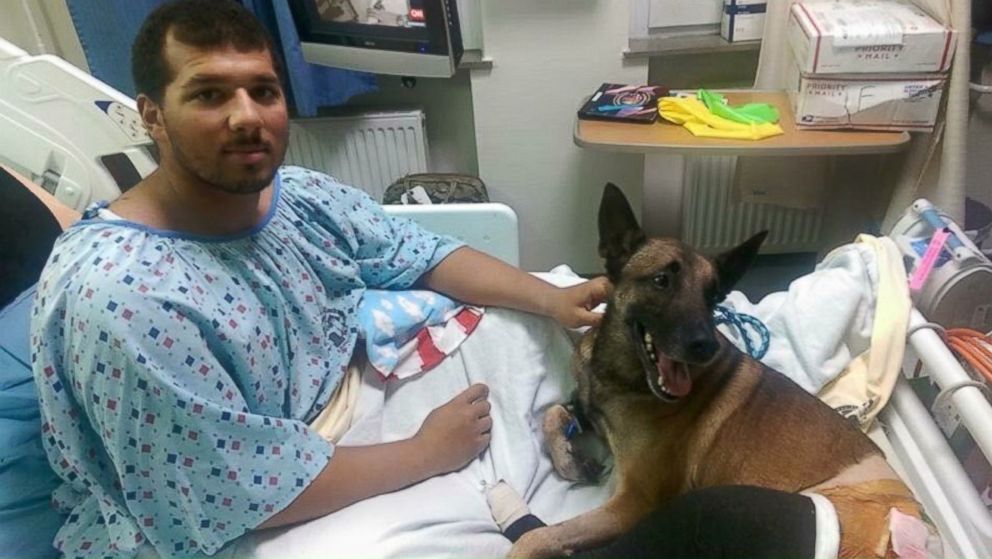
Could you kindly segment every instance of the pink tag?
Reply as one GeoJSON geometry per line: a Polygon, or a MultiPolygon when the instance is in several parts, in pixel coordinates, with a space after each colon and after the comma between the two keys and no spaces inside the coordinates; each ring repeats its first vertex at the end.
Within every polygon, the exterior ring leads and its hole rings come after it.
{"type": "Polygon", "coordinates": [[[889,510],[889,528],[891,536],[891,546],[896,555],[903,559],[927,559],[928,555],[926,546],[929,533],[925,524],[917,518],[903,513],[894,507],[889,510]]]}
{"type": "Polygon", "coordinates": [[[921,260],[913,274],[909,283],[909,287],[911,291],[918,291],[923,285],[931,272],[934,265],[947,239],[951,233],[948,228],[942,228],[934,233],[928,246],[921,260]]]}

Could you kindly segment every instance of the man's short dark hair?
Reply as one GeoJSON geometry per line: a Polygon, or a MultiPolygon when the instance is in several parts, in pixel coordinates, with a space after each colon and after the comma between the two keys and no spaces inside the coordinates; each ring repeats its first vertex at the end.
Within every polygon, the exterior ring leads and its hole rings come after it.
{"type": "Polygon", "coordinates": [[[132,46],[132,74],[138,94],[145,94],[155,102],[161,104],[166,87],[175,77],[164,56],[165,39],[171,31],[175,39],[189,46],[204,49],[231,47],[242,52],[266,50],[270,53],[275,69],[279,73],[279,64],[270,36],[254,15],[234,0],[176,0],[159,6],[146,18],[139,31],[132,46]]]}

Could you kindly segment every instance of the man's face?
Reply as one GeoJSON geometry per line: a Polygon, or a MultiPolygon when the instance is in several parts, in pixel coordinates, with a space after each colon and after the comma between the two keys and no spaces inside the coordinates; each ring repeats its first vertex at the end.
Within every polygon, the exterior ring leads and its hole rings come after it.
{"type": "Polygon", "coordinates": [[[153,135],[159,145],[163,166],[168,165],[189,179],[197,179],[208,187],[235,194],[249,194],[258,192],[270,184],[285,154],[288,141],[288,116],[284,95],[269,52],[265,50],[240,52],[230,47],[211,50],[203,50],[178,42],[169,33],[163,53],[174,78],[166,87],[161,104],[155,115],[145,117],[153,135]]]}

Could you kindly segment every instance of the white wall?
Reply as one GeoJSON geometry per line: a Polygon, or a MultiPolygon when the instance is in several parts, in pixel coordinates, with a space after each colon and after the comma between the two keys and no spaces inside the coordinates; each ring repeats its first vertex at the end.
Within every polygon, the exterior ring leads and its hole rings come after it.
{"type": "Polygon", "coordinates": [[[481,17],[481,4],[482,0],[457,0],[457,8],[460,20],[460,27],[464,50],[472,49],[481,50],[483,46],[482,24],[481,17]]]}
{"type": "Polygon", "coordinates": [[[486,56],[494,59],[493,69],[472,71],[472,89],[480,176],[487,184],[492,198],[510,204],[521,218],[521,265],[528,270],[544,270],[565,262],[582,274],[603,270],[597,252],[596,212],[604,183],[610,180],[625,189],[636,209],[640,207],[644,156],[601,152],[575,147],[572,138],[575,114],[582,97],[591,93],[603,82],[646,83],[648,65],[643,61],[626,62],[621,55],[628,41],[628,2],[617,0],[500,0],[481,3],[486,56]]]}
{"type": "Polygon", "coordinates": [[[53,54],[61,57],[77,67],[88,72],[88,66],[64,0],[0,0],[0,36],[31,54],[53,54]]]}
{"type": "Polygon", "coordinates": [[[32,33],[28,15],[22,3],[8,0],[0,3],[0,36],[31,54],[43,54],[44,49],[39,48],[41,40],[36,33],[32,33]]]}

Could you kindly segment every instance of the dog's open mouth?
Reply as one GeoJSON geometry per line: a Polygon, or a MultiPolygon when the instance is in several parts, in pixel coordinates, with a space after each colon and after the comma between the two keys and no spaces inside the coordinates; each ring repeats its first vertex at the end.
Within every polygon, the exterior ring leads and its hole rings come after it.
{"type": "Polygon", "coordinates": [[[687,364],[673,359],[657,349],[651,334],[639,323],[635,328],[635,333],[640,337],[642,358],[645,363],[645,374],[648,385],[654,395],[663,401],[674,402],[689,394],[692,387],[692,383],[687,364]]]}

